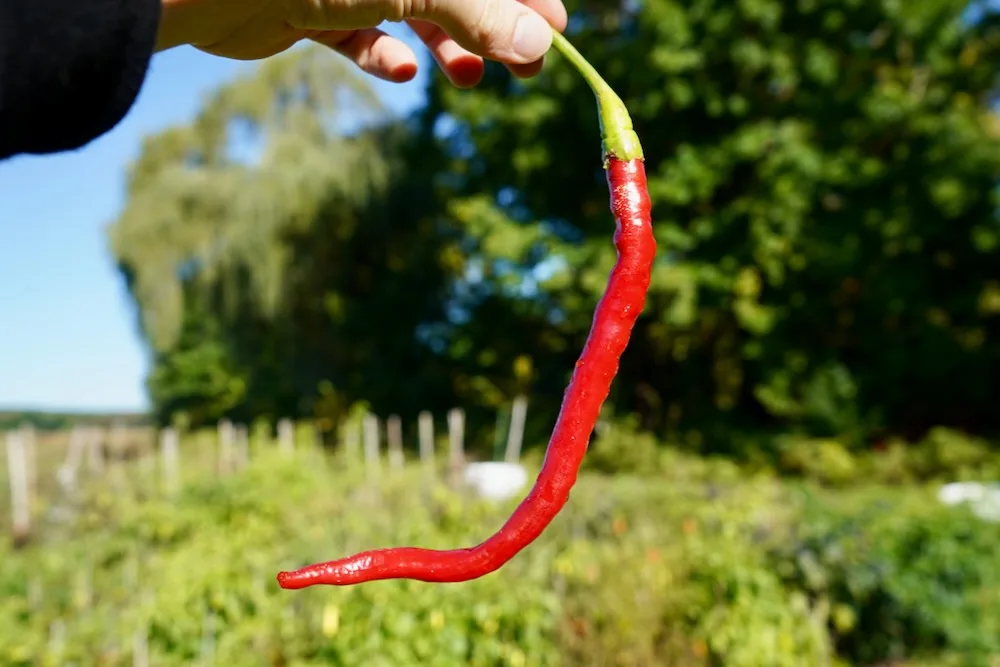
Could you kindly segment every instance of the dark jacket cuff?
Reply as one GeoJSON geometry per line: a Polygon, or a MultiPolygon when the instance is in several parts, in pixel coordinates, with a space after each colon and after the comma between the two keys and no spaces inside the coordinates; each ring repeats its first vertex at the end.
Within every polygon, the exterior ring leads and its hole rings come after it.
{"type": "Polygon", "coordinates": [[[0,5],[0,158],[21,153],[47,153],[79,148],[110,130],[122,120],[138,96],[154,51],[161,10],[161,0],[1,0],[0,5]]]}

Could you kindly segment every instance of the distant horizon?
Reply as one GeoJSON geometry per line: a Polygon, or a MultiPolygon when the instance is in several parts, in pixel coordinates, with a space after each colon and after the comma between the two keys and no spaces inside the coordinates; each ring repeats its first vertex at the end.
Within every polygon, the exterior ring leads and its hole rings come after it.
{"type": "Polygon", "coordinates": [[[0,416],[12,414],[72,415],[88,416],[93,415],[130,415],[135,416],[151,414],[151,409],[116,409],[112,407],[102,406],[86,407],[88,406],[68,407],[19,406],[0,404],[0,416]]]}

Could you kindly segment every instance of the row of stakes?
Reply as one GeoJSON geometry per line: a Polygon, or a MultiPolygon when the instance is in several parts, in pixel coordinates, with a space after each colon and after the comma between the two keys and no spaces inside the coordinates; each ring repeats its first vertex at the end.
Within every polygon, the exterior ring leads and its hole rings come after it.
{"type": "MultiPolygon", "coordinates": [[[[10,491],[12,538],[16,547],[25,544],[31,535],[33,509],[38,493],[37,440],[34,428],[27,425],[6,433],[7,468],[10,491]]],[[[57,469],[56,476],[59,486],[67,496],[76,490],[80,472],[86,466],[91,473],[101,474],[107,470],[107,449],[111,450],[118,458],[125,458],[127,429],[116,425],[107,431],[98,427],[78,426],[72,429],[65,459],[57,469]]],[[[346,430],[343,446],[345,456],[352,460],[364,460],[369,480],[376,481],[380,474],[380,424],[377,415],[368,414],[346,430]]],[[[246,426],[222,419],[217,426],[218,457],[217,468],[220,473],[234,472],[249,460],[249,435],[246,426]]],[[[176,494],[181,488],[181,457],[179,432],[172,427],[159,431],[159,451],[165,493],[176,494]]],[[[518,395],[511,406],[503,458],[505,464],[517,464],[520,458],[527,408],[527,398],[518,395]]],[[[464,442],[465,411],[456,407],[447,413],[448,443],[448,466],[453,475],[459,475],[465,467],[464,442]]],[[[397,415],[391,415],[385,421],[385,437],[388,467],[397,470],[404,465],[402,419],[397,415]]],[[[434,475],[434,426],[432,413],[425,411],[418,415],[419,458],[429,474],[434,475]]],[[[295,448],[295,423],[288,418],[277,423],[277,443],[280,451],[291,454],[295,448]]],[[[153,466],[154,458],[145,445],[136,457],[141,467],[153,466]]]]}

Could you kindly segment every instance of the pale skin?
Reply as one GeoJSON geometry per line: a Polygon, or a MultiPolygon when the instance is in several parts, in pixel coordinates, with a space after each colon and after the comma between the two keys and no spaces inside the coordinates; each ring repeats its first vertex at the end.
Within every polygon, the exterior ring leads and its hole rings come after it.
{"type": "Polygon", "coordinates": [[[564,31],[568,16],[561,0],[163,0],[162,18],[157,43],[158,52],[180,45],[191,45],[210,54],[242,60],[262,59],[284,51],[303,39],[314,41],[342,54],[367,73],[390,82],[406,82],[415,76],[419,62],[408,45],[376,28],[384,21],[405,22],[429,49],[434,58],[453,84],[459,87],[475,86],[482,78],[485,58],[505,64],[518,77],[532,77],[540,71],[543,57],[552,44],[551,28],[564,31]]]}

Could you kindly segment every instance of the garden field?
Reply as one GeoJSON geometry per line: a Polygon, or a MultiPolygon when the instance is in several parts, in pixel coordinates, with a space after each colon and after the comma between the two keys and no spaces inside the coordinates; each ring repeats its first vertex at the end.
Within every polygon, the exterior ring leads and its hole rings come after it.
{"type": "MultiPolygon", "coordinates": [[[[234,470],[220,472],[213,432],[190,435],[181,440],[177,489],[164,482],[164,462],[155,448],[136,445],[92,468],[84,456],[76,484],[46,485],[66,456],[66,433],[40,434],[36,443],[38,492],[31,538],[17,549],[5,543],[0,574],[0,664],[7,665],[441,665],[773,666],[834,665],[1000,665],[1000,523],[985,521],[964,506],[948,507],[936,500],[937,484],[917,481],[891,485],[870,474],[849,485],[789,478],[653,447],[644,474],[599,472],[624,443],[643,450],[643,439],[613,430],[598,441],[570,503],[542,538],[496,574],[467,584],[439,585],[394,581],[344,588],[319,587],[291,593],[277,588],[276,572],[367,548],[407,543],[442,548],[473,545],[499,526],[516,501],[489,503],[415,464],[381,468],[376,476],[340,449],[321,450],[301,427],[291,452],[256,432],[234,470]]],[[[132,430],[134,444],[153,435],[132,430]]],[[[538,461],[524,462],[533,476],[538,461]]]]}

